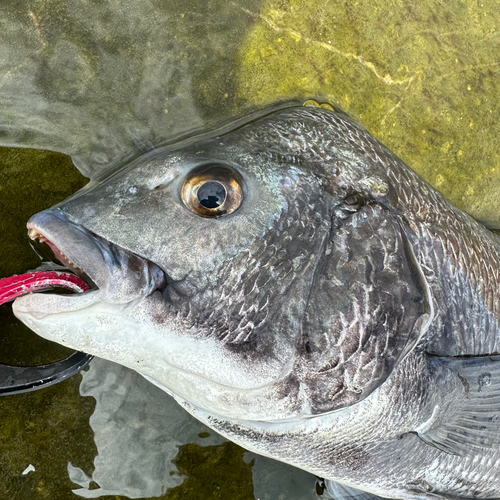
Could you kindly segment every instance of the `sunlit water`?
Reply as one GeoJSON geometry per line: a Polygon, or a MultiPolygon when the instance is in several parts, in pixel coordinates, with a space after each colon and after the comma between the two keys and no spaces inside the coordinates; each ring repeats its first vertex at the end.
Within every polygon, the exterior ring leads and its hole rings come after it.
{"type": "MultiPolygon", "coordinates": [[[[145,1],[103,2],[55,0],[37,2],[1,0],[0,7],[0,144],[5,146],[48,149],[69,154],[82,174],[93,178],[154,147],[210,130],[274,102],[320,96],[351,114],[458,205],[491,226],[498,227],[499,172],[498,61],[500,15],[492,2],[420,2],[416,5],[367,0],[353,3],[319,0],[299,2],[261,1],[145,1]]],[[[315,476],[249,453],[219,437],[181,410],[172,399],[133,372],[103,360],[94,360],[85,374],[37,393],[0,398],[0,499],[64,499],[80,497],[296,500],[320,498],[315,476]]],[[[24,227],[29,216],[64,199],[86,183],[67,158],[51,152],[0,149],[0,277],[36,268],[40,260],[29,244],[24,227]]],[[[42,363],[62,358],[67,352],[36,337],[13,318],[7,305],[1,308],[0,361],[21,364],[42,363]]]]}

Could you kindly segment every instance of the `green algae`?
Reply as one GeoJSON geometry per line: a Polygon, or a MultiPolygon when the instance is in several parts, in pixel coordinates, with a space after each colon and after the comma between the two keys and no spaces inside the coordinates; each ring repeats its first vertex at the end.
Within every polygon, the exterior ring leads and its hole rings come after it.
{"type": "Polygon", "coordinates": [[[254,500],[251,470],[253,463],[246,464],[243,460],[244,450],[233,443],[227,442],[220,445],[203,447],[196,444],[189,444],[181,446],[178,454],[174,461],[178,468],[180,474],[186,475],[187,479],[179,486],[171,490],[166,498],[173,500],[204,500],[208,499],[219,500],[254,500]]]}
{"type": "Polygon", "coordinates": [[[500,222],[499,207],[500,190],[499,149],[500,131],[498,89],[500,66],[497,55],[500,48],[500,9],[495,1],[409,2],[377,0],[348,2],[316,0],[304,1],[268,0],[258,12],[245,11],[255,22],[240,50],[239,97],[243,100],[261,106],[283,98],[303,98],[321,96],[361,122],[379,139],[461,208],[489,225],[498,226],[500,222]]]}
{"type": "MultiPolygon", "coordinates": [[[[46,499],[57,500],[67,499],[72,484],[66,473],[67,462],[77,460],[91,467],[95,451],[89,420],[96,402],[89,398],[79,398],[80,376],[76,376],[59,384],[37,392],[0,398],[0,447],[2,458],[0,470],[0,498],[46,499]],[[35,471],[22,475],[30,463],[35,467],[35,471]]],[[[23,272],[40,264],[40,259],[30,246],[25,224],[31,215],[64,199],[86,183],[86,179],[75,169],[67,156],[47,151],[0,148],[0,232],[2,239],[0,250],[0,277],[23,272]]],[[[0,362],[20,365],[39,364],[55,361],[68,355],[72,351],[38,337],[13,316],[10,303],[0,306],[0,321],[2,328],[0,339],[0,362]]]]}
{"type": "Polygon", "coordinates": [[[77,375],[61,383],[36,392],[0,398],[0,448],[2,456],[2,465],[0,469],[0,498],[7,500],[17,498],[25,500],[66,500],[74,495],[70,492],[74,486],[69,479],[67,472],[67,463],[78,461],[92,471],[93,465],[93,458],[96,452],[89,420],[95,406],[94,398],[82,398],[78,396],[81,376],[77,375]],[[26,474],[22,474],[30,464],[34,466],[35,470],[26,474]]]}

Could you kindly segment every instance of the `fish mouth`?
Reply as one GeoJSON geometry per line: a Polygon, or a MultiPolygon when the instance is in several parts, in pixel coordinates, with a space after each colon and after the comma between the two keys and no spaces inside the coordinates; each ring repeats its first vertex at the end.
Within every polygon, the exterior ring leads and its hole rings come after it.
{"type": "Polygon", "coordinates": [[[93,281],[87,273],[85,272],[73,262],[53,243],[42,234],[39,230],[30,224],[28,226],[28,235],[31,240],[47,246],[51,251],[56,260],[59,261],[59,264],[52,260],[48,261],[43,261],[41,266],[34,271],[47,268],[54,268],[59,269],[61,264],[63,268],[71,271],[83,279],[89,286],[91,290],[100,289],[93,281]]]}
{"type": "Polygon", "coordinates": [[[99,301],[110,303],[125,304],[138,299],[147,297],[156,291],[164,289],[167,279],[165,273],[154,263],[117,245],[93,233],[82,226],[69,220],[60,209],[50,209],[34,215],[28,222],[28,234],[31,239],[47,244],[55,256],[63,265],[87,281],[91,287],[91,291],[85,293],[99,292],[99,301]]]}

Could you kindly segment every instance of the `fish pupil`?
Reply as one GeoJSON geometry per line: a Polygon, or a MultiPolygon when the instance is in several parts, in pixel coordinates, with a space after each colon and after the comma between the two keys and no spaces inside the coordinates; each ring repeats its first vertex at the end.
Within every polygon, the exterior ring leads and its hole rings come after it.
{"type": "Polygon", "coordinates": [[[202,185],[199,189],[197,194],[200,204],[204,207],[210,209],[218,208],[224,203],[226,196],[226,192],[225,188],[221,183],[214,181],[209,181],[202,185]]]}

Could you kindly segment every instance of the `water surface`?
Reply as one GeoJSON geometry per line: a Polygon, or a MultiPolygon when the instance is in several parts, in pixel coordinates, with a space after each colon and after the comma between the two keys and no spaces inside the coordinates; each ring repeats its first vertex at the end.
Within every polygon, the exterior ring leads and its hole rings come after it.
{"type": "MultiPolygon", "coordinates": [[[[111,2],[78,0],[0,1],[0,145],[9,146],[0,150],[0,276],[23,272],[41,262],[25,235],[25,223],[29,216],[64,199],[92,178],[152,148],[229,122],[234,118],[278,101],[311,98],[331,103],[353,116],[460,207],[491,226],[499,227],[498,199],[500,195],[498,95],[500,9],[495,1],[406,2],[379,0],[348,2],[318,0],[172,1],[111,2]]],[[[57,499],[77,498],[72,490],[86,497],[125,498],[310,499],[318,498],[315,477],[247,452],[222,439],[187,415],[167,396],[130,371],[99,359],[83,374],[43,391],[0,399],[0,498],[57,499]],[[31,463],[36,470],[22,474],[31,463]]],[[[62,358],[67,351],[38,338],[18,323],[4,305],[1,309],[0,361],[21,364],[40,363],[62,358]]]]}

